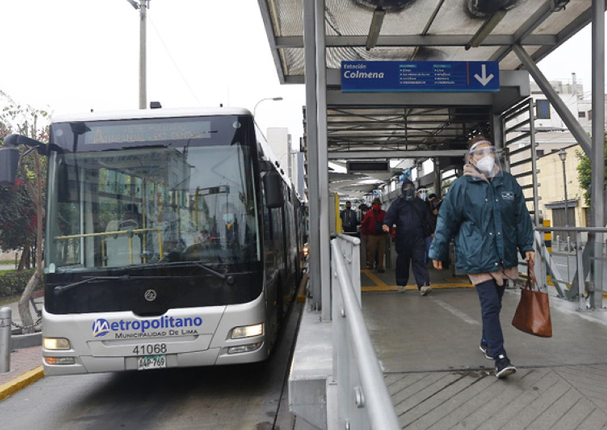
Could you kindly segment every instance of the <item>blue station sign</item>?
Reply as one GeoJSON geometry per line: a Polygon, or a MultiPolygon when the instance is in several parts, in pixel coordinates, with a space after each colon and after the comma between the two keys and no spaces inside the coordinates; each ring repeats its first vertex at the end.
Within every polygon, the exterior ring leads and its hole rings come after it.
{"type": "Polygon", "coordinates": [[[492,61],[392,61],[343,61],[341,67],[341,86],[343,92],[462,92],[499,91],[499,63],[492,61]]]}

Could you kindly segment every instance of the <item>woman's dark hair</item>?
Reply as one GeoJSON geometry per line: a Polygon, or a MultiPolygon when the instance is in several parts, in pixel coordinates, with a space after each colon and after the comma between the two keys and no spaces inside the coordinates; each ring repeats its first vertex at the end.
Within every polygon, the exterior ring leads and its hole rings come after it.
{"type": "Polygon", "coordinates": [[[483,140],[490,141],[485,136],[481,135],[471,138],[468,142],[468,150],[476,143],[483,140]]]}

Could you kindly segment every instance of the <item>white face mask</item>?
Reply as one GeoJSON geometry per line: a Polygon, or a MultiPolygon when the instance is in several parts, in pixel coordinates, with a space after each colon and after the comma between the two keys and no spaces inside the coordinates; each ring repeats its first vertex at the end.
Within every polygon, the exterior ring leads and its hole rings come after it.
{"type": "Polygon", "coordinates": [[[491,176],[493,173],[493,171],[495,163],[495,158],[491,156],[487,156],[476,162],[476,164],[477,168],[487,176],[491,176]]]}
{"type": "Polygon", "coordinates": [[[233,213],[227,213],[223,215],[223,218],[226,223],[233,223],[235,218],[233,213]]]}

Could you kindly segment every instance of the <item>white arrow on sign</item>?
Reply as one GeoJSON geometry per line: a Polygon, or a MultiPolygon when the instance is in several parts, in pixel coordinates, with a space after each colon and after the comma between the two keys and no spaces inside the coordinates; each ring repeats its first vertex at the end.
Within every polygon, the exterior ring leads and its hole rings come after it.
{"type": "Polygon", "coordinates": [[[486,74],[486,65],[484,64],[480,67],[482,67],[482,77],[475,73],[474,77],[484,86],[485,86],[493,79],[494,75],[492,74],[491,73],[488,77],[486,74]]]}

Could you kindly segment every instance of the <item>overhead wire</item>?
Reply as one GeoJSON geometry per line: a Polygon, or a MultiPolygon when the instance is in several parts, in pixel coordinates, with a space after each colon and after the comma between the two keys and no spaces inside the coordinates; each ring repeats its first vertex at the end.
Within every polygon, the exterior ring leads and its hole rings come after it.
{"type": "Polygon", "coordinates": [[[175,61],[164,41],[152,19],[148,14],[148,18],[151,23],[154,30],[160,41],[171,61],[187,87],[200,106],[204,106],[203,105],[198,98],[186,79],[175,61]]]}

